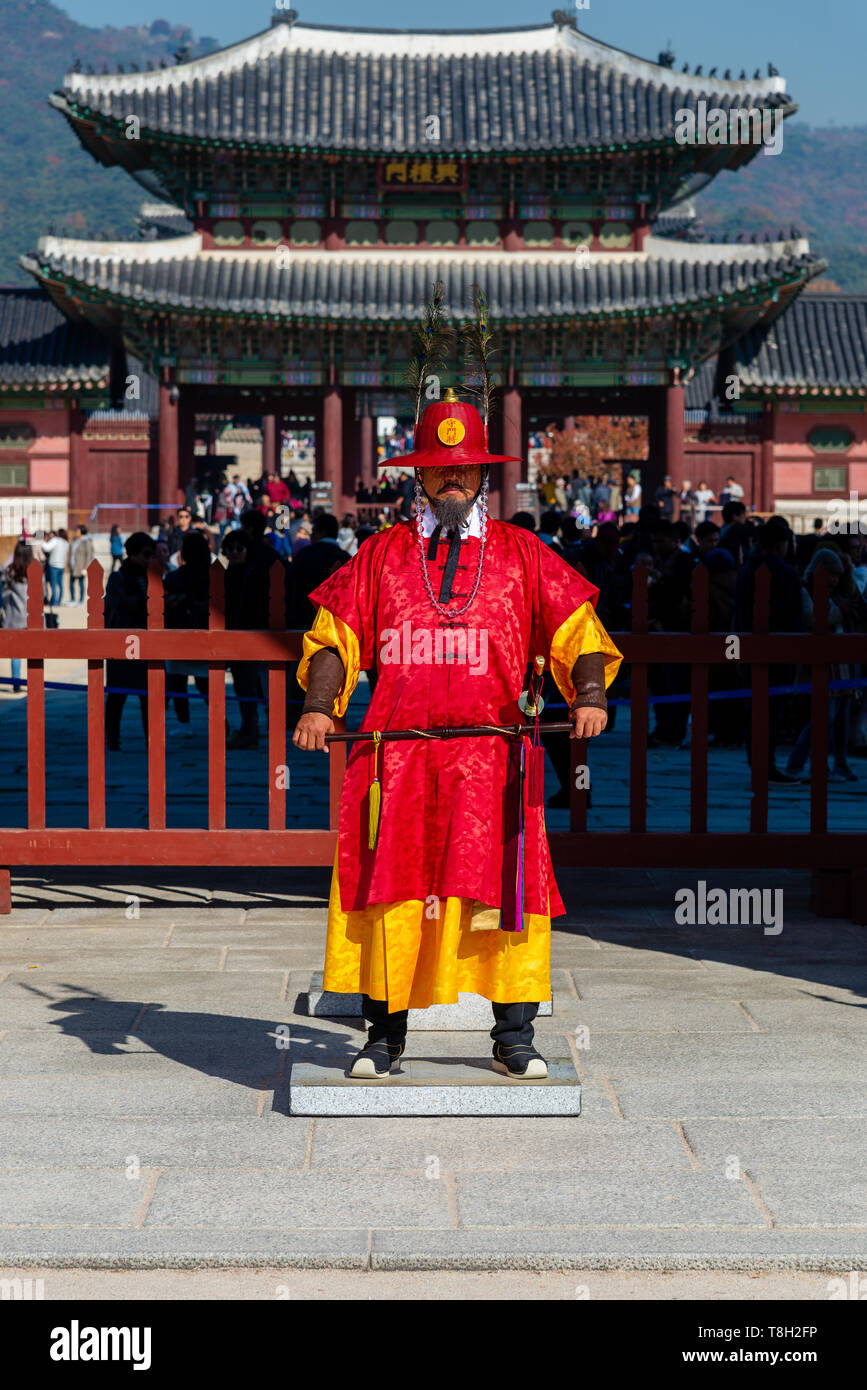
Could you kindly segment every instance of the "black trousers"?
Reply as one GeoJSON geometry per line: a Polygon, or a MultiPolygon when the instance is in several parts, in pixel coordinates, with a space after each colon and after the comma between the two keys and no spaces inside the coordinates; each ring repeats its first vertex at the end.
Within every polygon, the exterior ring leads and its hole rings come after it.
{"type": "MultiPolygon", "coordinates": [[[[109,693],[105,700],[105,727],[106,739],[110,747],[118,746],[120,737],[121,716],[127,697],[127,693],[109,693]]],[[[148,700],[146,694],[141,694],[139,698],[142,725],[146,744],[148,740],[148,700]]]]}
{"type": "MultiPolygon", "coordinates": [[[[172,698],[178,721],[183,724],[190,724],[190,705],[187,693],[189,676],[182,674],[167,674],[165,680],[165,688],[167,697],[172,698]]],[[[209,690],[208,676],[195,676],[194,683],[199,695],[203,696],[207,704],[209,690]]]]}
{"type": "Polygon", "coordinates": [[[127,694],[138,693],[142,726],[146,743],[148,739],[148,709],[146,668],[142,662],[137,660],[109,659],[106,664],[105,731],[107,744],[111,747],[119,744],[122,711],[127,699],[127,694]]]}
{"type": "MultiPolygon", "coordinates": [[[[495,1022],[490,1034],[493,1041],[510,1045],[531,1045],[534,1037],[533,1023],[538,1011],[538,1002],[520,1002],[516,1003],[491,1003],[495,1022]]],[[[363,995],[363,1015],[370,1025],[368,1031],[368,1042],[403,1040],[406,1034],[408,1014],[407,1010],[389,1013],[387,1001],[372,1000],[369,996],[363,995]]]]}
{"type": "Polygon", "coordinates": [[[258,700],[262,694],[260,678],[261,668],[259,662],[236,662],[230,664],[235,694],[238,698],[240,721],[240,732],[242,737],[258,738],[258,700]]]}

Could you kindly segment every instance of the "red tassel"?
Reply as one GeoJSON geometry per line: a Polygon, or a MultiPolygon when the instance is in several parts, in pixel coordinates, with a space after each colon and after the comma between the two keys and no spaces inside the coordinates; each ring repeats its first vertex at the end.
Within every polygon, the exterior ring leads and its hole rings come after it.
{"type": "Polygon", "coordinates": [[[528,807],[544,806],[545,758],[544,748],[540,745],[531,747],[528,751],[528,761],[527,782],[528,786],[527,801],[528,807]]]}

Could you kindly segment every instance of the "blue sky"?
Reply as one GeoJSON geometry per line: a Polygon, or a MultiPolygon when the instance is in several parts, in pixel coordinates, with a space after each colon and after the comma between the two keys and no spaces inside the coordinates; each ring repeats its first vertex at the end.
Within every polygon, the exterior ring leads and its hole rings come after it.
{"type": "MultiPolygon", "coordinates": [[[[771,61],[787,79],[789,90],[800,105],[800,118],[814,125],[867,125],[867,83],[863,69],[867,60],[867,5],[861,0],[737,0],[684,4],[682,0],[591,0],[575,13],[580,27],[592,36],[652,59],[671,40],[678,69],[685,63],[712,68],[753,71],[771,61]]],[[[370,0],[364,5],[342,0],[294,0],[301,18],[314,23],[364,27],[462,28],[506,27],[548,22],[558,0],[441,0],[437,5],[408,7],[404,0],[370,0]]],[[[198,34],[209,34],[227,45],[269,26],[270,0],[123,0],[61,0],[61,7],[83,24],[146,25],[158,17],[187,24],[198,34]]],[[[560,7],[572,13],[568,0],[559,0],[560,7]]]]}

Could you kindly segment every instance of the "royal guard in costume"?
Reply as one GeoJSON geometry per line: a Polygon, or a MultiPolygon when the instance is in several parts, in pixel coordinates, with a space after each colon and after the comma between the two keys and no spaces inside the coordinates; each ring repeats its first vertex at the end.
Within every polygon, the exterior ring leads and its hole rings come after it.
{"type": "Polygon", "coordinates": [[[308,694],[293,740],[300,749],[324,749],[364,669],[376,668],[376,687],[346,767],[328,918],[324,990],[362,994],[369,1039],[350,1069],[353,1077],[386,1079],[405,1049],[408,1009],[456,1003],[460,992],[478,993],[493,1003],[493,1069],[521,1080],[546,1077],[548,1066],[532,1044],[538,1003],[550,997],[550,921],[565,911],[554,878],[544,825],[539,726],[526,723],[525,675],[542,656],[569,707],[572,737],[596,737],[607,724],[605,691],[622,659],[594,612],[598,590],[526,530],[488,517],[488,467],[504,457],[489,453],[480,412],[450,391],[423,411],[409,462],[416,468],[416,516],[363,542],[354,558],[311,593],[319,611],[305,641],[297,679],[308,694]],[[526,724],[527,736],[497,731],[526,724]]]}

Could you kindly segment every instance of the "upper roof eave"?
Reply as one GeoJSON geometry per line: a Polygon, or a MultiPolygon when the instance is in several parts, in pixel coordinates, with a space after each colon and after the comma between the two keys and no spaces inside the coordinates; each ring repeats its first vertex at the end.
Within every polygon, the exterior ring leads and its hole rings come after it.
{"type": "Polygon", "coordinates": [[[139,122],[138,142],[164,138],[279,149],[389,155],[430,151],[429,112],[441,114],[436,153],[491,154],[617,149],[671,143],[678,111],[696,108],[699,100],[724,109],[794,109],[781,76],[740,80],[684,74],[590,38],[567,23],[490,31],[356,31],[283,23],[218,52],[158,71],[98,75],[71,71],[51,100],[88,140],[87,124],[97,127],[92,136],[115,138],[132,116],[139,122]]]}
{"type": "MultiPolygon", "coordinates": [[[[594,66],[607,67],[662,87],[682,88],[684,74],[591,37],[569,24],[552,23],[508,28],[455,30],[354,28],[287,22],[278,23],[243,40],[177,66],[148,73],[91,76],[70,71],[65,75],[64,90],[73,92],[92,85],[98,90],[136,91],[169,89],[183,83],[233,71],[284,52],[302,52],[384,57],[394,56],[424,59],[432,57],[467,57],[469,40],[475,40],[471,50],[481,56],[563,51],[594,66]]],[[[723,96],[784,94],[786,87],[784,76],[774,75],[755,80],[714,78],[711,90],[702,82],[698,94],[703,96],[710,90],[723,96]]]]}

